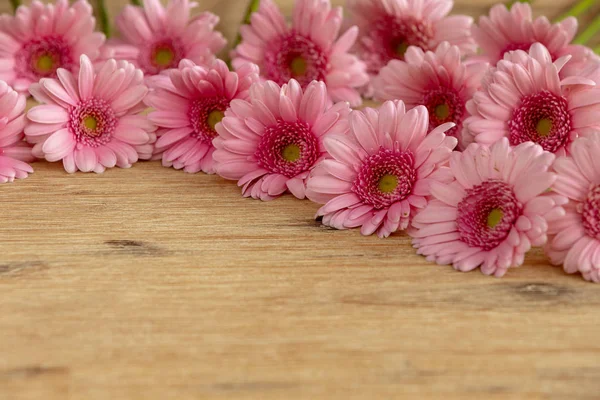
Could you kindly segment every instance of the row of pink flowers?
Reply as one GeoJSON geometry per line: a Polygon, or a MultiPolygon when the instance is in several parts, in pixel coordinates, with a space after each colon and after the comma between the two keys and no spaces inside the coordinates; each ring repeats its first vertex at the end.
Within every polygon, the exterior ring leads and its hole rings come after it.
{"type": "Polygon", "coordinates": [[[0,87],[0,181],[11,181],[33,172],[28,163],[37,158],[62,162],[66,171],[102,172],[109,167],[127,168],[139,160],[160,159],[164,165],[192,173],[201,171],[237,181],[244,196],[268,201],[286,193],[322,204],[316,215],[324,224],[339,229],[360,228],[361,234],[386,237],[397,231],[407,231],[420,255],[465,272],[481,266],[482,273],[503,276],[509,268],[519,266],[532,246],[544,246],[552,262],[597,283],[600,279],[600,165],[593,156],[600,150],[600,65],[589,49],[570,45],[576,26],[573,18],[552,26],[545,18],[532,20],[528,5],[497,6],[475,27],[467,16],[447,17],[452,1],[351,1],[357,25],[342,32],[341,8],[332,8],[327,0],[299,1],[290,28],[273,2],[265,0],[241,32],[243,40],[234,52],[233,71],[214,56],[226,43],[213,29],[218,19],[207,13],[191,19],[188,0],[172,0],[165,9],[157,0],[145,0],[143,8],[128,6],[119,19],[122,40],[104,45],[102,35],[94,33],[90,6],[83,0],[70,7],[60,0],[54,5],[35,4],[6,19],[6,32],[0,34],[0,56],[8,59],[0,87]],[[384,102],[379,108],[350,109],[361,104],[361,93],[370,93],[384,102]],[[25,113],[25,89],[41,104],[25,113]],[[25,26],[34,27],[35,37],[22,34],[25,26]],[[479,44],[484,55],[471,56],[479,44]]]}
{"type": "MultiPolygon", "coordinates": [[[[488,63],[494,66],[508,50],[528,50],[533,43],[540,43],[546,47],[553,61],[565,56],[574,58],[563,73],[574,76],[591,63],[598,63],[598,59],[589,48],[571,44],[577,30],[577,21],[573,16],[553,25],[544,16],[533,20],[530,5],[518,3],[508,9],[503,5],[496,5],[475,24],[472,18],[464,15],[449,15],[453,5],[452,0],[407,1],[403,0],[349,0],[347,7],[348,18],[344,23],[342,7],[332,7],[329,0],[298,0],[290,25],[272,0],[261,0],[259,9],[250,17],[250,24],[240,27],[241,43],[231,52],[235,69],[249,62],[259,66],[261,78],[281,85],[293,78],[304,88],[313,80],[325,81],[331,101],[348,101],[352,107],[362,104],[361,94],[373,95],[381,99],[394,94],[381,87],[399,67],[398,61],[414,65],[424,62],[411,47],[434,52],[443,41],[458,48],[460,58],[467,57],[468,63],[488,63]],[[374,87],[378,81],[381,89],[375,94],[374,87]],[[392,71],[382,72],[388,65],[392,71]]],[[[45,77],[56,78],[56,69],[61,68],[77,73],[80,56],[85,53],[93,63],[114,59],[130,61],[148,77],[178,66],[181,60],[188,59],[199,65],[210,66],[226,45],[226,39],[214,29],[220,20],[208,11],[191,16],[197,4],[188,0],[170,0],[166,7],[158,0],[143,0],[143,7],[127,5],[115,21],[121,37],[107,41],[103,34],[95,31],[96,24],[92,8],[86,0],[78,0],[70,7],[68,0],[56,0],[55,4],[46,4],[34,0],[30,7],[20,6],[14,15],[0,15],[0,78],[20,92],[27,93],[30,85],[45,77]]],[[[458,96],[468,95],[474,82],[466,82],[467,90],[458,96]]],[[[442,66],[453,68],[452,60],[448,59],[442,66]]],[[[477,77],[472,75],[466,81],[477,81],[477,77]]]]}

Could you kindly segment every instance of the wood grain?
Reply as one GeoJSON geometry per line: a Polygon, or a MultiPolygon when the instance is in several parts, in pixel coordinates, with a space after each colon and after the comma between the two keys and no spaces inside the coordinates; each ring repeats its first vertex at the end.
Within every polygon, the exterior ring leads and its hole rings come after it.
{"type": "MultiPolygon", "coordinates": [[[[128,170],[114,169],[102,174],[66,174],[59,164],[37,163],[32,177],[0,188],[3,210],[0,228],[0,400],[236,399],[276,400],[323,399],[598,399],[600,391],[600,288],[547,265],[541,252],[533,251],[523,268],[512,270],[503,280],[483,276],[478,272],[463,274],[427,263],[413,252],[405,235],[399,234],[385,240],[324,228],[312,219],[318,206],[286,196],[268,203],[241,198],[239,187],[216,176],[192,175],[161,167],[158,162],[140,163],[128,170]]],[[[479,10],[491,2],[460,2],[470,10],[479,10]]],[[[541,2],[550,7],[561,3],[541,2]]]]}

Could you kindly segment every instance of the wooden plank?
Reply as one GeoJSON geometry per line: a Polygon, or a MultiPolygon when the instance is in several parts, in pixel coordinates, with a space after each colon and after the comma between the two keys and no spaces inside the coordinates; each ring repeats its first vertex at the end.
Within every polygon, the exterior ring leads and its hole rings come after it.
{"type": "Polygon", "coordinates": [[[501,280],[476,273],[464,274],[429,264],[414,254],[405,235],[397,235],[386,240],[323,228],[312,219],[316,205],[286,197],[267,203],[241,198],[238,187],[215,176],[185,174],[153,163],[139,163],[129,170],[112,170],[100,176],[88,174],[66,175],[57,164],[36,163],[36,173],[25,181],[0,188],[5,211],[0,228],[0,308],[0,399],[336,399],[381,398],[457,399],[461,398],[596,399],[599,387],[599,288],[547,265],[538,250],[528,257],[527,264],[501,280]]]}

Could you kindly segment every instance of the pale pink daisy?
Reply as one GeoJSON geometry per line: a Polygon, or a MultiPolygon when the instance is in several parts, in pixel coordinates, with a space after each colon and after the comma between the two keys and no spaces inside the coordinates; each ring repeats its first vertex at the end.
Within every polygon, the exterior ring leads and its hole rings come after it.
{"type": "Polygon", "coordinates": [[[258,68],[252,64],[246,64],[235,72],[231,72],[223,61],[217,60],[210,68],[199,66],[188,60],[180,62],[179,68],[168,71],[169,80],[163,83],[155,82],[155,88],[146,98],[146,103],[155,110],[149,114],[149,120],[159,127],[155,153],[160,155],[164,166],[182,169],[186,172],[195,173],[201,170],[206,173],[214,173],[213,148],[212,142],[217,133],[215,126],[223,119],[225,111],[233,99],[248,99],[250,85],[258,79],[258,68]]]}
{"type": "Polygon", "coordinates": [[[474,141],[488,146],[504,137],[508,137],[511,145],[517,145],[526,141],[532,141],[542,146],[544,150],[563,155],[567,153],[571,142],[576,138],[600,128],[600,104],[596,100],[600,95],[600,89],[592,80],[577,76],[568,77],[561,80],[558,73],[569,59],[569,55],[552,62],[549,52],[543,45],[537,43],[531,46],[529,54],[519,50],[509,53],[483,81],[483,86],[467,104],[467,110],[471,116],[464,121],[462,143],[466,145],[474,141]]]}
{"type": "Polygon", "coordinates": [[[78,0],[70,7],[68,0],[58,0],[53,4],[44,4],[38,0],[34,0],[29,7],[19,6],[15,16],[4,14],[0,16],[0,80],[5,81],[16,90],[27,94],[30,84],[36,82],[41,78],[50,77],[55,78],[57,69],[62,68],[72,71],[77,71],[79,57],[85,53],[92,61],[99,57],[101,47],[105,40],[104,34],[95,31],[95,21],[92,8],[86,0],[78,0]]]}
{"type": "Polygon", "coordinates": [[[216,149],[213,156],[218,174],[226,179],[237,180],[244,196],[264,200],[270,200],[288,191],[301,200],[305,197],[306,180],[311,170],[327,154],[322,142],[325,136],[334,133],[343,134],[348,131],[347,117],[350,111],[346,102],[340,102],[329,108],[325,83],[313,81],[304,91],[296,80],[291,81],[281,87],[273,82],[256,83],[251,87],[249,101],[234,99],[220,124],[215,126],[219,135],[212,141],[216,149]]]}
{"type": "Polygon", "coordinates": [[[329,134],[322,143],[331,157],[321,161],[308,178],[306,195],[310,200],[325,205],[318,210],[317,216],[321,217],[324,225],[339,229],[360,228],[363,235],[375,234],[383,238],[398,230],[406,229],[414,213],[426,206],[430,182],[434,180],[440,165],[446,162],[457,142],[456,138],[448,137],[443,133],[452,127],[452,123],[442,124],[428,134],[428,112],[424,106],[418,106],[407,112],[402,101],[387,101],[377,110],[369,108],[359,111],[352,111],[349,118],[350,134],[329,134]]]}
{"type": "Polygon", "coordinates": [[[35,160],[31,152],[31,148],[23,141],[24,136],[23,132],[26,124],[25,110],[26,106],[26,100],[25,96],[14,91],[7,83],[0,81],[0,183],[12,182],[14,179],[25,178],[34,171],[28,163],[35,160]]]}
{"type": "Polygon", "coordinates": [[[190,13],[198,4],[187,0],[170,0],[165,8],[159,0],[142,0],[143,7],[127,5],[117,18],[116,24],[121,34],[121,40],[112,40],[107,44],[106,57],[127,60],[143,71],[146,76],[155,75],[166,69],[177,68],[181,60],[188,59],[199,65],[210,65],[216,59],[215,54],[222,50],[227,43],[221,33],[214,30],[220,19],[210,12],[203,12],[191,18],[190,13]]]}
{"type": "Polygon", "coordinates": [[[571,156],[558,158],[555,162],[553,167],[558,175],[557,180],[553,187],[554,192],[569,198],[569,203],[564,207],[567,213],[549,221],[549,229],[550,239],[545,249],[552,263],[558,265],[563,264],[566,273],[573,273],[580,272],[586,280],[600,283],[600,158],[600,135],[596,134],[592,136],[578,139],[573,143],[571,156]]]}
{"type": "Polygon", "coordinates": [[[548,170],[556,157],[532,142],[527,142],[512,148],[505,137],[490,147],[472,144],[463,153],[457,152],[452,154],[447,172],[454,178],[451,182],[431,182],[431,191],[433,198],[425,209],[415,216],[409,233],[413,238],[413,246],[430,261],[443,265],[451,264],[459,271],[469,271],[481,266],[481,271],[487,275],[503,276],[510,267],[520,266],[531,247],[544,245],[547,239],[547,220],[565,213],[560,205],[566,203],[566,198],[559,196],[549,196],[544,194],[553,184],[557,176],[548,170]]]}
{"type": "Polygon", "coordinates": [[[408,48],[403,61],[399,60],[391,60],[388,65],[381,69],[379,74],[374,81],[375,97],[382,100],[402,99],[409,109],[423,104],[429,112],[429,131],[445,123],[451,122],[456,125],[447,131],[446,135],[459,138],[462,130],[462,122],[467,116],[465,107],[466,103],[481,86],[481,80],[488,67],[488,63],[472,63],[466,64],[462,62],[459,48],[451,45],[447,42],[442,42],[434,52],[430,51],[425,52],[420,48],[412,46],[408,48]]]}
{"type": "Polygon", "coordinates": [[[580,45],[572,45],[571,43],[577,32],[578,27],[577,18],[569,17],[553,25],[544,15],[533,20],[531,6],[525,3],[515,2],[509,10],[504,4],[498,4],[492,7],[488,16],[480,17],[478,25],[474,24],[471,29],[474,37],[482,50],[482,57],[493,65],[503,58],[506,52],[517,50],[528,51],[533,43],[539,42],[547,48],[553,60],[557,59],[566,55],[571,55],[573,59],[563,72],[564,76],[571,75],[590,62],[598,63],[598,58],[591,49],[580,45]]]}
{"type": "Polygon", "coordinates": [[[473,21],[471,17],[460,15],[447,16],[453,7],[453,0],[426,0],[418,1],[396,0],[348,0],[348,9],[351,15],[351,21],[359,26],[360,32],[357,44],[357,50],[362,59],[366,62],[369,74],[375,75],[392,59],[404,59],[405,53],[410,46],[416,46],[425,51],[434,50],[443,40],[459,47],[462,54],[473,54],[477,48],[475,42],[471,36],[470,29],[473,21]]]}
{"type": "Polygon", "coordinates": [[[128,62],[111,60],[104,63],[96,74],[89,58],[82,55],[78,77],[63,69],[57,69],[58,79],[44,78],[30,87],[31,93],[37,101],[44,104],[31,109],[27,115],[30,122],[25,129],[26,138],[35,145],[32,153],[51,162],[62,160],[65,170],[70,173],[77,171],[102,173],[106,168],[117,166],[127,169],[141,157],[150,158],[155,127],[141,113],[146,108],[142,101],[148,91],[143,82],[143,73],[128,62]]]}
{"type": "Polygon", "coordinates": [[[369,78],[365,71],[365,64],[348,52],[355,42],[358,32],[356,27],[351,28],[338,38],[342,22],[342,11],[340,7],[332,8],[329,0],[298,0],[295,5],[291,27],[288,26],[282,13],[272,0],[261,0],[259,9],[251,17],[251,23],[240,28],[242,41],[233,53],[232,65],[237,69],[243,64],[248,62],[257,64],[260,68],[262,77],[281,85],[285,84],[291,79],[296,79],[304,89],[313,80],[326,82],[329,95],[334,102],[347,101],[353,106],[359,106],[362,100],[357,89],[367,84],[369,78]]]}

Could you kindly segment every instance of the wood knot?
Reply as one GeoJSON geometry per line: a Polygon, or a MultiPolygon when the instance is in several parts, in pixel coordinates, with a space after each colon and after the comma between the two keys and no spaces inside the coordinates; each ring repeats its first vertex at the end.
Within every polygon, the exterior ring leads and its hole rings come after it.
{"type": "Polygon", "coordinates": [[[527,283],[515,286],[516,292],[524,296],[535,298],[549,299],[554,298],[565,295],[570,291],[568,288],[551,284],[545,283],[527,283]]]}
{"type": "Polygon", "coordinates": [[[113,250],[133,255],[144,256],[158,256],[164,254],[163,250],[153,245],[142,241],[128,240],[109,240],[104,242],[104,244],[112,248],[113,250]]]}

